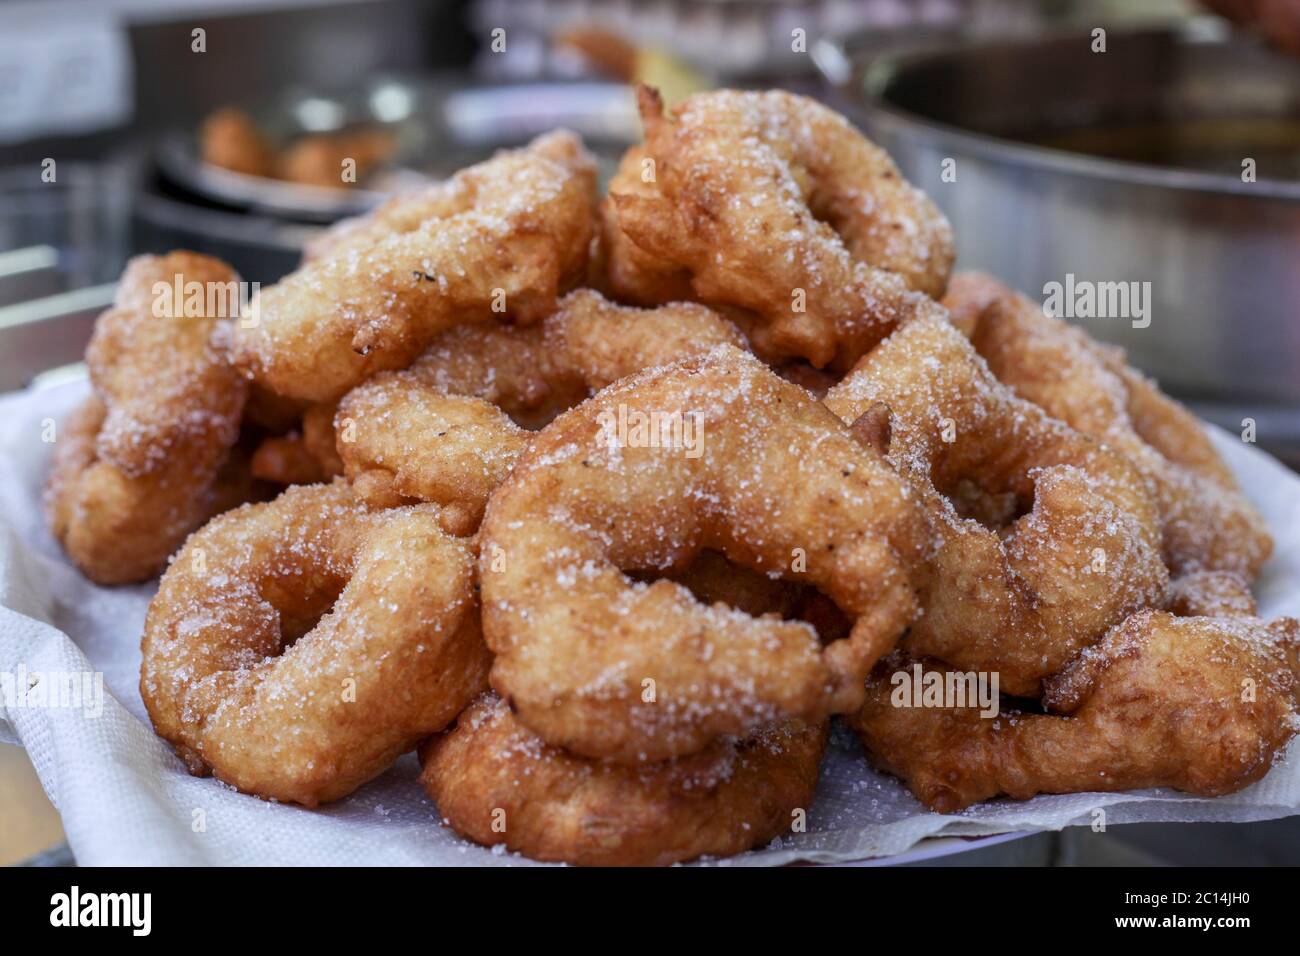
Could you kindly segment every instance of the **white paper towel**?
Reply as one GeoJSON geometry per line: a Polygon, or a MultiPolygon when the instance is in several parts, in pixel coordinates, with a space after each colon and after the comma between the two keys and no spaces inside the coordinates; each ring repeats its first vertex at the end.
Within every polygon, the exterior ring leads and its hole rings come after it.
{"type": "MultiPolygon", "coordinates": [[[[61,421],[87,390],[84,383],[0,397],[0,673],[103,673],[102,713],[73,708],[21,707],[0,708],[0,736],[25,746],[51,799],[60,811],[71,847],[81,864],[360,865],[396,864],[527,865],[525,858],[474,846],[441,825],[435,808],[417,784],[418,765],[411,755],[346,799],[314,811],[244,796],[210,778],[192,778],[149,726],[138,690],[139,636],[153,585],[108,589],[90,584],[67,562],[45,528],[38,504],[52,446],[41,441],[45,420],[61,421]]],[[[993,801],[950,816],[926,812],[895,779],[870,770],[851,734],[835,733],[805,834],[787,836],[767,848],[724,861],[730,865],[773,865],[798,860],[830,862],[901,853],[929,835],[973,836],[1092,823],[1096,809],[1105,809],[1106,823],[1173,821],[1245,822],[1300,813],[1300,746],[1295,746],[1264,780],[1240,793],[1211,801],[1162,790],[1112,794],[1044,795],[1027,802],[993,801]]],[[[1300,479],[1271,458],[1220,431],[1213,437],[1277,537],[1277,550],[1256,588],[1265,615],[1300,614],[1300,479]]]]}

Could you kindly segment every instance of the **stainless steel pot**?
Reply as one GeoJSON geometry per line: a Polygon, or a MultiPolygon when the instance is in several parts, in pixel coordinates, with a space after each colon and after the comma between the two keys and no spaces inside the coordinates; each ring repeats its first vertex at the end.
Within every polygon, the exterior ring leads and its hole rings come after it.
{"type": "Polygon", "coordinates": [[[1247,415],[1259,419],[1260,437],[1300,446],[1300,141],[1287,138],[1300,133],[1300,64],[1284,60],[1206,20],[1176,26],[1107,34],[1105,53],[1094,52],[1090,32],[1004,42],[971,42],[931,37],[922,48],[879,54],[868,37],[819,44],[814,56],[832,88],[831,99],[895,157],[906,175],[936,200],[954,224],[960,267],[988,270],[1038,298],[1050,282],[1150,282],[1150,325],[1121,318],[1079,320],[1091,333],[1127,347],[1133,362],[1231,428],[1247,415]],[[1149,161],[1152,141],[1174,148],[1176,165],[1149,161]],[[1084,143],[1093,156],[1043,145],[1084,143]],[[1243,181],[1243,161],[1256,159],[1255,182],[1243,181]]]}

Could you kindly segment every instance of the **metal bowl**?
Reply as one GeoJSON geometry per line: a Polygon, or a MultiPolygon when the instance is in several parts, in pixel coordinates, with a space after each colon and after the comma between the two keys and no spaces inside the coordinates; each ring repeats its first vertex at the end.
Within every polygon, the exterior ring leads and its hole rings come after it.
{"type": "Polygon", "coordinates": [[[233,172],[202,161],[194,131],[176,132],[161,138],[154,153],[159,170],[174,185],[199,198],[228,208],[305,222],[324,222],[365,211],[387,195],[426,181],[442,179],[504,147],[521,145],[535,136],[561,126],[580,134],[611,172],[623,150],[640,136],[633,91],[627,85],[601,82],[568,82],[471,84],[461,77],[380,78],[346,93],[296,92],[251,112],[258,125],[279,142],[288,142],[301,135],[361,126],[389,131],[395,140],[394,154],[355,188],[322,188],[233,172]]]}
{"type": "Polygon", "coordinates": [[[1127,347],[1133,362],[1225,424],[1241,429],[1240,417],[1257,417],[1261,436],[1300,446],[1300,168],[1293,136],[1300,136],[1300,66],[1225,31],[1217,22],[1198,20],[1174,26],[1107,33],[1105,53],[1093,53],[1091,33],[1074,33],[1007,42],[964,43],[948,36],[907,51],[876,54],[868,37],[821,44],[814,54],[837,103],[895,157],[905,174],[937,201],[955,227],[960,267],[989,270],[1032,296],[1046,295],[1045,284],[1075,280],[1150,282],[1150,326],[1120,318],[1079,320],[1091,333],[1127,347]],[[1256,181],[1242,181],[1244,160],[1256,160],[1256,181]]]}

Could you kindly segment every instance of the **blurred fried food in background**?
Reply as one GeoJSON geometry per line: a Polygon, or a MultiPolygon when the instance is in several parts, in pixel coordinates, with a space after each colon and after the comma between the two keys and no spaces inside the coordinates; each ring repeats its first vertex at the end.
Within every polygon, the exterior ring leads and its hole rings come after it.
{"type": "Polygon", "coordinates": [[[555,49],[572,53],[593,71],[603,76],[629,84],[643,83],[657,88],[670,106],[692,94],[711,86],[707,79],[689,64],[667,52],[656,48],[640,48],[614,32],[598,27],[576,27],[558,32],[551,41],[555,49]]]}

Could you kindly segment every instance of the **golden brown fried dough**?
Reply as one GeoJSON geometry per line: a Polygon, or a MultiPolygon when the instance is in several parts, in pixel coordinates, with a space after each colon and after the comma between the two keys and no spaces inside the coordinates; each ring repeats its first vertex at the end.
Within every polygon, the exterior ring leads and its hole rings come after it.
{"type": "Polygon", "coordinates": [[[937,548],[923,576],[923,615],[906,637],[905,648],[916,656],[937,658],[961,670],[999,671],[1004,692],[1037,697],[1043,679],[1134,611],[1162,603],[1169,577],[1161,560],[1157,515],[1145,482],[1129,463],[1001,386],[961,334],[943,319],[920,319],[899,329],[826,396],[826,404],[848,424],[886,404],[892,412],[888,456],[900,473],[909,479],[930,517],[937,548]]]}
{"type": "Polygon", "coordinates": [[[631,768],[579,757],[545,743],[520,723],[496,695],[484,695],[462,714],[455,727],[422,746],[422,781],[444,819],[460,833],[483,845],[501,845],[539,860],[598,866],[666,865],[705,856],[726,856],[759,846],[789,830],[797,810],[806,810],[813,799],[827,726],[788,721],[762,729],[744,741],[718,741],[691,757],[631,768]]]}
{"type": "Polygon", "coordinates": [[[227,106],[207,116],[199,131],[199,150],[204,162],[245,175],[266,177],[273,174],[276,161],[276,151],[245,111],[227,106]]]}
{"type": "Polygon", "coordinates": [[[543,429],[490,502],[482,531],[481,569],[485,634],[496,655],[492,685],[515,706],[521,720],[550,742],[584,755],[634,763],[692,753],[722,733],[742,735],[783,715],[815,721],[856,707],[871,663],[891,647],[916,611],[912,576],[925,544],[923,515],[901,480],[806,391],[777,377],[748,354],[724,345],[708,355],[623,379],[543,429]],[[821,588],[854,620],[850,636],[823,648],[807,624],[701,605],[684,587],[667,580],[639,584],[624,571],[666,571],[687,565],[703,549],[718,551],[734,562],[821,588]]]}
{"type": "Polygon", "coordinates": [[[1002,794],[1024,800],[1040,793],[1106,792],[1166,786],[1207,797],[1233,792],[1263,777],[1296,731],[1300,661],[1300,624],[1286,617],[1270,623],[1252,617],[1180,617],[1147,609],[1127,619],[1047,682],[1043,701],[1051,714],[1004,713],[994,718],[981,717],[978,707],[896,707],[891,702],[890,674],[911,663],[899,655],[881,663],[868,686],[867,703],[851,721],[875,763],[904,780],[920,800],[935,810],[948,813],[1002,794]]]}
{"type": "Polygon", "coordinates": [[[1200,571],[1185,575],[1171,582],[1166,609],[1175,615],[1191,617],[1254,616],[1258,610],[1247,580],[1235,572],[1213,571],[1200,571]]]}
{"type": "Polygon", "coordinates": [[[701,305],[678,303],[650,310],[615,305],[591,290],[578,290],[562,299],[559,308],[539,325],[520,327],[493,323],[455,328],[440,336],[409,370],[382,374],[350,392],[340,404],[336,420],[351,423],[352,437],[340,434],[336,449],[358,494],[375,507],[387,507],[405,500],[461,503],[480,516],[488,498],[532,438],[507,417],[507,413],[524,424],[541,424],[615,380],[642,369],[705,353],[717,344],[745,345],[744,338],[731,323],[701,305]]]}
{"type": "Polygon", "coordinates": [[[1128,458],[1153,486],[1161,518],[1165,561],[1176,576],[1201,570],[1234,571],[1252,579],[1271,552],[1273,543],[1262,519],[1243,494],[1198,421],[1187,410],[1161,393],[1154,384],[1125,364],[1122,353],[1091,340],[1082,330],[1045,315],[1038,305],[1002,286],[1002,296],[990,297],[973,325],[972,342],[1000,380],[1056,418],[1091,436],[1128,458]]]}
{"type": "Polygon", "coordinates": [[[942,294],[953,258],[952,233],[945,219],[923,194],[905,182],[887,155],[860,135],[844,118],[817,102],[785,92],[714,91],[689,97],[670,118],[655,91],[640,87],[640,108],[646,132],[645,155],[654,161],[653,182],[624,174],[610,194],[605,213],[612,288],[641,301],[656,301],[645,289],[661,275],[688,272],[693,298],[714,306],[741,309],[754,319],[745,329],[759,355],[769,361],[799,358],[845,370],[907,317],[940,312],[929,296],[942,294]],[[639,250],[628,257],[620,234],[639,250]]]}
{"type": "Polygon", "coordinates": [[[693,296],[689,272],[686,268],[658,258],[643,250],[629,238],[620,224],[617,196],[639,196],[653,202],[658,196],[654,180],[657,175],[656,163],[643,146],[632,146],[624,155],[601,204],[602,243],[605,257],[606,279],[611,291],[624,300],[647,306],[676,301],[689,301],[693,296]]]}
{"type": "Polygon", "coordinates": [[[252,457],[250,466],[253,476],[261,480],[283,485],[312,484],[328,481],[331,476],[327,474],[318,459],[310,452],[301,434],[296,431],[287,434],[268,437],[260,443],[252,457]]]}
{"type": "MultiPolygon", "coordinates": [[[[142,581],[157,573],[189,532],[213,513],[218,501],[215,484],[237,438],[248,386],[231,364],[228,349],[228,322],[219,314],[186,315],[185,300],[176,301],[175,288],[226,291],[239,277],[216,259],[187,252],[174,252],[162,257],[144,256],[133,259],[122,276],[114,306],[100,315],[86,353],[94,394],[56,435],[54,461],[44,497],[51,531],[86,575],[102,585],[142,581]]],[[[233,301],[205,296],[204,302],[233,301]]]]}
{"type": "Polygon", "coordinates": [[[537,321],[553,310],[559,295],[585,277],[589,247],[594,232],[595,174],[593,161],[573,134],[555,133],[462,171],[435,191],[407,199],[409,209],[384,220],[398,225],[395,231],[362,229],[325,258],[315,259],[254,298],[236,334],[240,360],[258,382],[281,395],[312,401],[332,401],[377,371],[406,367],[440,332],[455,325],[510,316],[522,323],[537,321]]]}
{"type": "Polygon", "coordinates": [[[395,146],[392,134],[381,130],[361,128],[300,137],[279,156],[275,171],[276,177],[287,181],[322,188],[347,188],[364,179],[367,173],[390,156],[395,146]],[[351,176],[345,179],[345,172],[351,176]]]}
{"type": "Polygon", "coordinates": [[[290,488],[272,503],[246,506],[217,518],[191,537],[164,576],[149,610],[142,645],[141,693],[157,734],[171,742],[193,774],[210,772],[246,793],[311,806],[342,797],[376,775],[424,737],[445,727],[484,686],[490,657],[480,635],[472,553],[466,543],[441,530],[441,511],[432,505],[369,514],[340,483],[290,488]]]}

